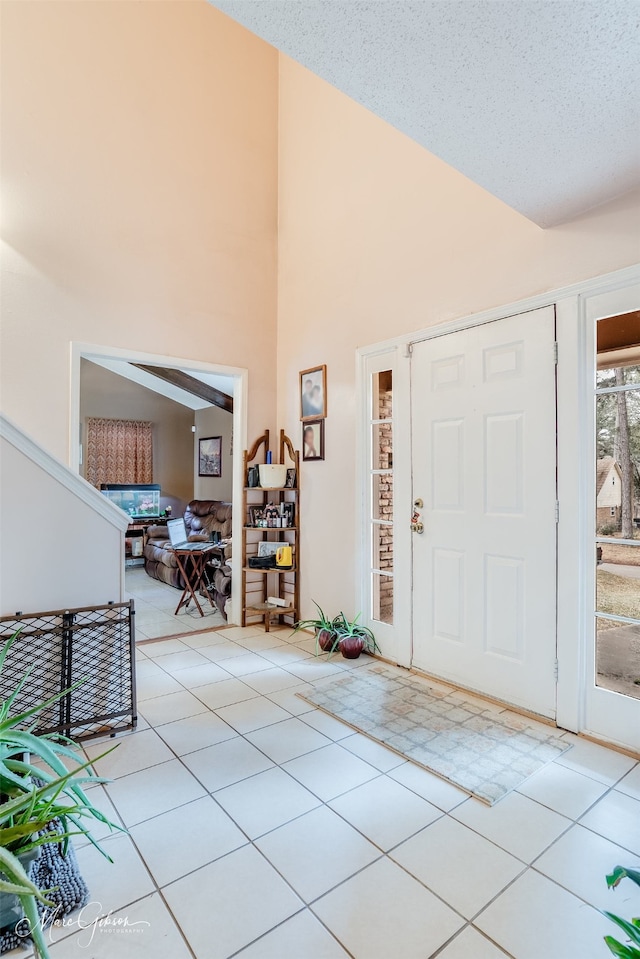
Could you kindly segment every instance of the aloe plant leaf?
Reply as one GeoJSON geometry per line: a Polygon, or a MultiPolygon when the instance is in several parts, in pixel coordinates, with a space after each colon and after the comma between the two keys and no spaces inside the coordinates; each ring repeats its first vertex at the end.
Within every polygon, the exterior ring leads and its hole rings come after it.
{"type": "Polygon", "coordinates": [[[618,865],[614,869],[611,874],[607,875],[606,880],[609,888],[615,889],[624,877],[631,879],[636,885],[640,886],[640,871],[623,867],[618,865]]]}
{"type": "Polygon", "coordinates": [[[640,926],[626,920],[614,914],[604,910],[603,914],[622,929],[633,944],[640,946],[640,926]]]}
{"type": "MultiPolygon", "coordinates": [[[[36,955],[43,959],[50,959],[50,954],[44,937],[44,933],[34,898],[30,896],[19,896],[29,927],[29,933],[34,944],[36,955]]],[[[47,900],[44,900],[45,904],[51,907],[55,907],[55,904],[47,900]]]]}
{"type": "Polygon", "coordinates": [[[2,648],[0,652],[0,672],[2,671],[6,657],[10,648],[13,643],[18,637],[22,631],[23,627],[21,625],[15,632],[5,643],[2,648]]]}
{"type": "MultiPolygon", "coordinates": [[[[69,693],[74,691],[87,681],[83,678],[62,691],[26,710],[19,714],[5,717],[0,723],[0,732],[17,725],[21,725],[27,719],[40,713],[45,709],[54,704],[69,693]]],[[[12,704],[27,679],[30,672],[33,667],[29,667],[11,696],[8,701],[12,704]]]]}
{"type": "MultiPolygon", "coordinates": [[[[46,898],[47,890],[41,890],[32,882],[17,856],[8,846],[25,852],[47,843],[60,843],[66,848],[70,837],[83,834],[108,860],[112,861],[88,830],[87,819],[93,818],[118,831],[127,831],[113,822],[92,804],[82,788],[85,783],[107,782],[93,773],[93,763],[107,755],[118,743],[93,760],[81,762],[82,754],[69,738],[55,734],[37,735],[38,716],[44,711],[87,681],[82,679],[63,691],[15,715],[12,710],[32,671],[30,666],[7,697],[0,701],[0,793],[9,797],[0,804],[0,890],[17,895],[22,903],[36,954],[43,959],[50,959],[35,900],[53,908],[55,904],[46,898]],[[47,768],[43,770],[31,762],[31,755],[42,761],[47,768]],[[69,770],[64,760],[71,760],[75,765],[69,770]],[[57,832],[50,828],[52,822],[57,822],[57,832]],[[16,759],[16,753],[28,754],[16,759]]],[[[20,629],[0,648],[0,673],[12,644],[20,633],[20,629]]]]}
{"type": "MultiPolygon", "coordinates": [[[[22,784],[22,794],[8,800],[0,805],[0,817],[6,821],[6,816],[15,815],[29,808],[34,801],[55,798],[64,792],[67,796],[73,794],[78,800],[78,804],[86,810],[86,814],[111,827],[118,828],[102,813],[91,803],[83,791],[71,781],[78,771],[88,767],[92,763],[88,761],[76,770],[66,771],[64,776],[45,783],[41,787],[34,788],[27,783],[22,784]]],[[[61,806],[51,818],[58,818],[58,815],[64,815],[66,810],[61,806]]],[[[112,747],[96,759],[98,759],[107,754],[117,747],[112,747]]]]}
{"type": "Polygon", "coordinates": [[[604,940],[610,951],[618,959],[638,959],[640,952],[634,947],[629,947],[621,943],[611,936],[605,936],[604,940]]]}
{"type": "Polygon", "coordinates": [[[41,891],[29,878],[24,868],[17,857],[7,849],[0,847],[0,871],[6,878],[4,881],[18,888],[11,890],[18,895],[27,895],[34,896],[44,903],[52,905],[45,897],[41,891]]]}
{"type": "Polygon", "coordinates": [[[0,877],[0,892],[14,895],[23,894],[25,890],[25,886],[21,884],[17,884],[1,879],[0,877]]]}
{"type": "Polygon", "coordinates": [[[77,762],[78,753],[61,746],[52,746],[45,737],[39,737],[25,731],[15,729],[11,733],[8,749],[20,749],[36,755],[58,774],[64,775],[67,771],[59,755],[65,755],[77,762]]]}

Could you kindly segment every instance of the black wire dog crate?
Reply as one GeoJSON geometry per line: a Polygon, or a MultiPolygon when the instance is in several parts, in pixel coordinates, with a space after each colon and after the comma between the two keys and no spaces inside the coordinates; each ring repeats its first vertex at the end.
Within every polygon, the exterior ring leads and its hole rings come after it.
{"type": "Polygon", "coordinates": [[[135,728],[137,722],[135,676],[134,600],[124,603],[10,616],[0,618],[0,643],[2,647],[17,633],[8,651],[0,676],[0,698],[4,700],[13,693],[29,669],[29,674],[12,707],[12,713],[24,711],[65,691],[65,695],[37,715],[36,733],[60,733],[76,740],[108,735],[135,728]]]}

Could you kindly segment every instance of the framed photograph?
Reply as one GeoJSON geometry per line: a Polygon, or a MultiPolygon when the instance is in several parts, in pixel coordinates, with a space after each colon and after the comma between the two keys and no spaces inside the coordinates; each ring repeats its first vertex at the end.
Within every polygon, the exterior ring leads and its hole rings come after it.
{"type": "Polygon", "coordinates": [[[260,542],[258,545],[258,557],[265,557],[275,555],[280,547],[289,546],[292,544],[285,542],[260,542]]]}
{"type": "Polygon", "coordinates": [[[292,468],[287,469],[287,474],[285,488],[295,488],[296,484],[296,469],[292,468]]]}
{"type": "Polygon", "coordinates": [[[327,414],[326,369],[326,365],[316,367],[300,372],[300,403],[301,413],[300,418],[303,422],[325,418],[327,414]]]}
{"type": "Polygon", "coordinates": [[[221,477],[222,473],[221,464],[222,454],[222,436],[212,437],[199,439],[199,454],[198,458],[199,470],[199,476],[204,477],[221,477]]]}
{"type": "Polygon", "coordinates": [[[284,509],[284,515],[286,523],[286,527],[294,527],[295,523],[295,503],[291,502],[283,503],[284,509]]]}
{"type": "Polygon", "coordinates": [[[247,524],[249,527],[256,528],[260,526],[263,518],[263,511],[262,507],[256,506],[249,504],[248,509],[247,524]]]}
{"type": "Polygon", "coordinates": [[[303,461],[324,460],[324,419],[320,419],[313,421],[303,422],[302,431],[303,461]]]}

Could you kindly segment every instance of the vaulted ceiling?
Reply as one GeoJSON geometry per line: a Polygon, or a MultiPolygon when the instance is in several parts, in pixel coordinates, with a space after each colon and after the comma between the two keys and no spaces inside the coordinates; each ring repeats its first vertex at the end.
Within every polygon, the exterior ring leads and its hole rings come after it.
{"type": "Polygon", "coordinates": [[[309,0],[210,0],[213,5],[354,99],[540,226],[555,225],[640,186],[640,46],[638,36],[640,5],[629,0],[309,0]]]}

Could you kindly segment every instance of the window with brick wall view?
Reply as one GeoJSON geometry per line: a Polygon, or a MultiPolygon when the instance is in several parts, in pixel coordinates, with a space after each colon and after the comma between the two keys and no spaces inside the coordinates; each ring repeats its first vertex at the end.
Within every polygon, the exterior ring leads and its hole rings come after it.
{"type": "Polygon", "coordinates": [[[394,588],[393,583],[393,435],[392,412],[392,371],[384,371],[372,374],[372,397],[373,403],[371,423],[372,437],[372,460],[370,469],[372,488],[371,542],[372,546],[371,573],[372,579],[372,619],[393,625],[394,588]]]}

